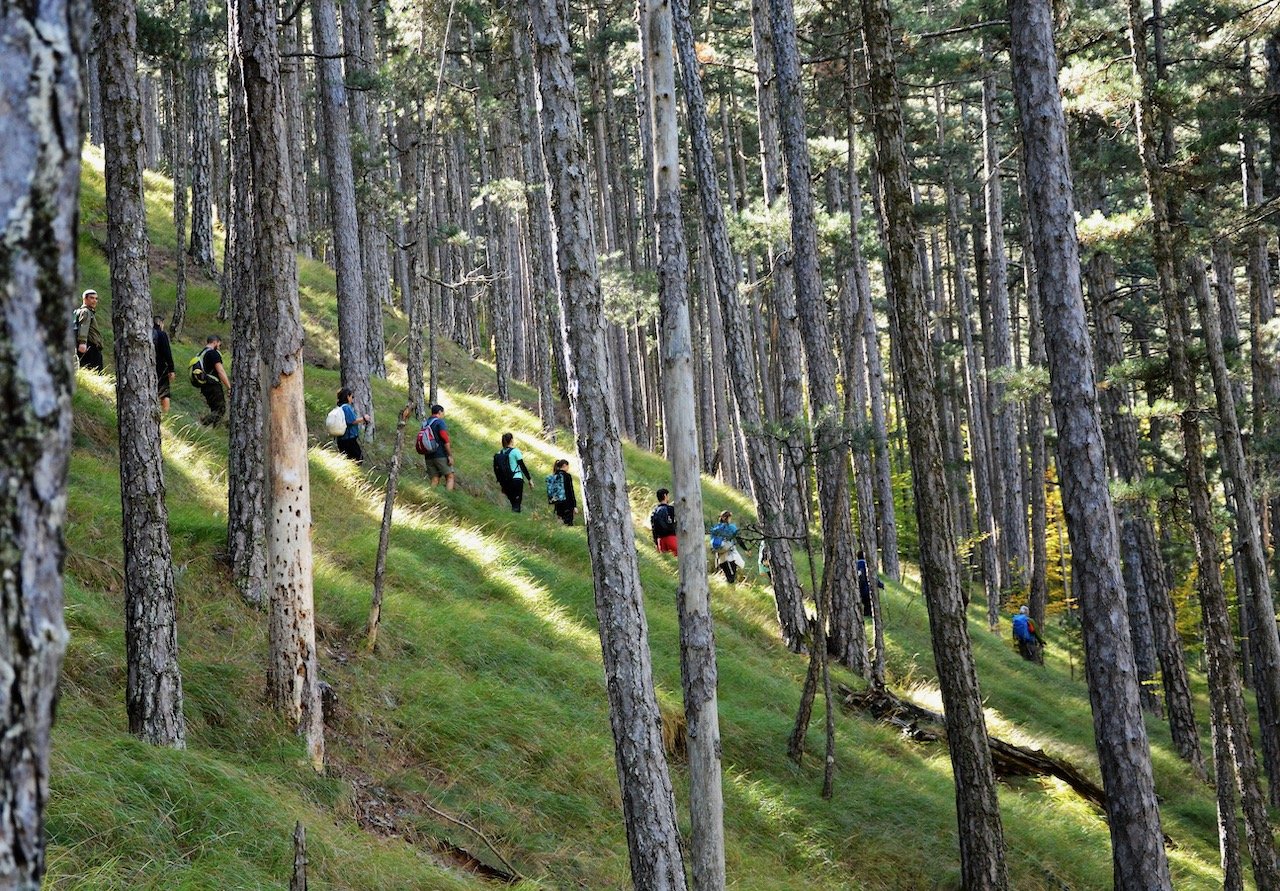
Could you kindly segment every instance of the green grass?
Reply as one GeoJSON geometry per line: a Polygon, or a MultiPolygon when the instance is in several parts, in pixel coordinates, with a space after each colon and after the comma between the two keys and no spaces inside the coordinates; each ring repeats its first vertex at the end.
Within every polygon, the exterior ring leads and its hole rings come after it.
{"type": "MultiPolygon", "coordinates": [[[[189,747],[179,753],[132,741],[125,729],[119,496],[112,383],[107,378],[80,373],[70,486],[67,618],[72,635],[63,677],[48,820],[51,885],[59,888],[254,889],[287,883],[294,820],[308,827],[313,888],[478,888],[491,886],[442,853],[451,844],[499,866],[480,837],[432,812],[441,810],[481,830],[535,888],[624,888],[628,874],[584,528],[560,526],[534,487],[526,514],[512,515],[491,480],[490,459],[501,431],[512,430],[537,475],[573,450],[569,434],[542,441],[530,391],[516,385],[513,406],[493,399],[491,369],[449,346],[442,355],[442,394],[458,461],[458,491],[431,490],[417,462],[403,475],[390,550],[380,649],[370,657],[361,648],[395,411],[405,401],[403,361],[389,355],[390,380],[374,384],[381,432],[361,471],[324,446],[323,419],[337,385],[332,276],[318,264],[302,260],[303,299],[309,333],[307,382],[320,664],[341,702],[328,738],[330,771],[320,778],[305,766],[301,744],[266,708],[262,688],[267,647],[264,616],[238,603],[220,559],[225,527],[225,428],[209,432],[196,423],[204,403],[184,380],[175,385],[173,412],[164,419],[165,466],[176,573],[189,747]],[[396,837],[361,828],[358,786],[396,804],[396,837]]],[[[728,867],[732,888],[954,888],[960,883],[952,780],[945,750],[909,743],[887,728],[839,715],[836,795],[824,802],[818,756],[795,768],[784,753],[806,663],[778,644],[769,592],[753,582],[734,587],[712,581],[718,647],[728,867]]],[[[1098,776],[1084,682],[1070,677],[1063,645],[1051,646],[1045,669],[1023,662],[974,607],[971,630],[993,732],[1070,758],[1098,776]]],[[[1105,821],[1056,781],[1027,781],[1000,790],[1014,888],[1110,888],[1110,852],[1105,821]]],[[[1213,799],[1181,770],[1162,724],[1151,720],[1156,773],[1178,889],[1218,887],[1213,799]]],[[[937,705],[925,607],[911,579],[885,591],[891,683],[937,705]]],[[[638,542],[656,681],[665,712],[680,710],[674,563],[655,554],[642,533],[638,542]]],[[[85,178],[80,274],[111,303],[102,255],[102,179],[91,155],[85,178]]],[[[670,480],[663,460],[627,445],[626,458],[636,523],[642,527],[654,490],[670,480]]],[[[200,279],[192,282],[188,334],[174,349],[179,366],[216,323],[217,288],[200,279]]],[[[150,208],[153,243],[172,251],[166,183],[154,179],[150,208]]],[[[707,519],[726,506],[749,518],[747,499],[707,480],[707,519]]],[[[821,753],[823,720],[820,703],[809,740],[811,753],[821,753]]],[[[686,769],[672,764],[681,811],[687,798],[686,769]]],[[[404,319],[388,310],[388,342],[404,336],[404,319]]],[[[172,286],[160,280],[157,308],[168,311],[172,286]]]]}

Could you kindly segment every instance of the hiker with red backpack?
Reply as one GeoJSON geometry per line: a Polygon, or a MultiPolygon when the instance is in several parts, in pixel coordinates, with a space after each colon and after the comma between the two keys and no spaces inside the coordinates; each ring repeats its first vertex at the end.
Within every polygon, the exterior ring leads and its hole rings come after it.
{"type": "Polygon", "coordinates": [[[419,430],[415,446],[418,453],[424,456],[427,471],[433,486],[437,486],[441,480],[445,480],[447,490],[452,491],[455,487],[454,465],[451,444],[443,416],[445,410],[442,405],[434,404],[431,408],[431,415],[419,430]]]}

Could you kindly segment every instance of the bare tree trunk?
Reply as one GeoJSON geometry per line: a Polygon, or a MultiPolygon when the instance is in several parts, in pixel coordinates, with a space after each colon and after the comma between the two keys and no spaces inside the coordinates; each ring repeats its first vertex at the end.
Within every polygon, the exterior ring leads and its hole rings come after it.
{"type": "Polygon", "coordinates": [[[375,566],[372,598],[366,633],[366,649],[371,653],[375,649],[380,625],[386,562],[396,493],[401,467],[406,425],[413,408],[412,400],[401,411],[397,427],[386,491],[375,566]]]}
{"type": "Polygon", "coordinates": [[[189,41],[190,105],[192,214],[190,240],[190,255],[194,263],[207,274],[213,274],[215,265],[213,231],[213,144],[216,139],[212,116],[212,106],[216,98],[212,92],[210,64],[208,54],[211,24],[206,0],[190,0],[190,28],[189,41]]]}
{"type": "Polygon", "coordinates": [[[760,404],[755,395],[758,389],[752,344],[753,333],[737,290],[738,279],[729,241],[727,224],[717,189],[717,176],[707,124],[706,105],[701,83],[687,0],[673,0],[675,34],[680,63],[695,174],[719,300],[725,324],[728,363],[747,448],[758,517],[770,563],[770,573],[783,640],[795,652],[802,650],[807,624],[791,544],[788,539],[778,469],[774,459],[774,447],[766,435],[760,404]]]}
{"type": "Polygon", "coordinates": [[[186,80],[181,66],[176,66],[167,78],[170,89],[171,109],[170,144],[172,156],[170,170],[173,181],[173,220],[175,231],[175,302],[169,330],[170,337],[175,339],[181,335],[187,308],[186,232],[187,216],[187,202],[188,121],[186,80]]]}
{"type": "Polygon", "coordinates": [[[928,607],[934,656],[944,705],[957,802],[962,884],[967,889],[1000,889],[1008,886],[1002,827],[979,687],[967,628],[943,460],[921,269],[915,248],[917,234],[896,69],[891,44],[892,27],[887,0],[862,0],[863,37],[866,47],[870,99],[886,235],[888,277],[891,283],[891,334],[900,349],[908,418],[907,426],[919,533],[922,586],[928,607]]]}
{"type": "MultiPolygon", "coordinates": [[[[1047,451],[1045,441],[1045,410],[1043,396],[1038,388],[1028,400],[1026,422],[1030,456],[1030,527],[1031,569],[1028,603],[1030,615],[1038,627],[1044,628],[1047,603],[1047,451]]],[[[1033,368],[1046,368],[1047,354],[1041,314],[1041,299],[1039,291],[1039,277],[1035,267],[1033,248],[1034,235],[1030,219],[1024,210],[1025,241],[1023,246],[1024,280],[1027,295],[1030,363],[1033,368]]],[[[1020,170],[1020,191],[1025,209],[1027,200],[1025,159],[1020,170]]]]}
{"type": "Polygon", "coordinates": [[[284,89],[290,163],[290,183],[297,227],[296,241],[303,256],[309,259],[313,257],[312,215],[309,182],[310,165],[307,158],[303,100],[305,96],[306,78],[303,69],[303,41],[302,16],[299,12],[293,22],[284,24],[281,31],[281,73],[284,89]]]}
{"type": "Polygon", "coordinates": [[[0,41],[5,47],[5,62],[0,71],[0,106],[8,109],[0,136],[5,175],[0,178],[0,206],[8,209],[0,227],[5,248],[0,257],[0,415],[12,440],[0,458],[0,596],[0,669],[6,678],[0,738],[0,884],[15,891],[38,891],[45,868],[44,812],[49,798],[49,752],[59,672],[68,637],[62,616],[67,476],[72,437],[73,344],[67,319],[67,296],[74,289],[81,146],[82,65],[89,29],[89,4],[54,2],[7,5],[0,13],[0,41]]]}
{"type": "Polygon", "coordinates": [[[252,173],[245,92],[235,3],[228,6],[228,77],[230,188],[222,282],[223,301],[229,304],[235,353],[235,384],[230,395],[228,462],[228,549],[233,583],[242,600],[257,607],[265,607],[267,562],[265,534],[267,502],[264,455],[265,404],[262,395],[261,361],[254,246],[252,173]]]}
{"type": "MultiPolygon", "coordinates": [[[[1008,398],[1004,377],[1012,371],[1014,347],[1011,340],[1008,265],[1004,236],[1004,209],[996,130],[996,85],[994,72],[989,66],[982,82],[983,126],[983,161],[988,269],[988,303],[991,317],[990,340],[992,350],[987,367],[987,378],[991,393],[993,458],[1001,480],[1001,500],[1000,533],[1002,598],[1023,593],[1027,590],[1030,560],[1026,529],[1027,515],[1016,433],[1021,425],[1019,406],[1008,398]]],[[[991,63],[990,52],[984,47],[984,62],[991,63]]]]}
{"type": "MultiPolygon", "coordinates": [[[[317,55],[316,64],[319,108],[324,130],[338,298],[338,332],[342,385],[353,390],[355,404],[362,413],[374,413],[370,377],[368,325],[368,298],[362,262],[355,193],[347,92],[344,79],[334,0],[315,0],[311,7],[314,49],[317,55]]],[[[371,421],[364,434],[372,437],[374,425],[371,421]]]]}
{"type": "Polygon", "coordinates": [[[568,3],[558,0],[529,4],[541,135],[550,189],[554,241],[561,281],[560,297],[566,335],[566,366],[573,378],[569,387],[579,454],[583,465],[583,488],[597,611],[633,883],[641,891],[680,891],[686,887],[671,784],[664,757],[648,642],[618,430],[608,387],[605,334],[581,122],[568,35],[568,3]]]}
{"type": "Polygon", "coordinates": [[[1061,102],[1051,8],[1047,0],[1010,0],[1013,78],[1027,169],[1028,195],[1050,373],[1051,396],[1058,427],[1058,466],[1062,474],[1062,498],[1071,542],[1073,586],[1081,606],[1091,704],[1112,840],[1114,881],[1117,889],[1171,888],[1129,631],[1113,506],[1110,495],[1090,341],[1082,292],[1066,124],[1061,102]]]}
{"type": "Polygon", "coordinates": [[[770,11],[781,136],[786,162],[797,304],[808,369],[810,419],[813,426],[822,538],[829,558],[824,565],[824,578],[829,578],[834,620],[831,632],[833,653],[843,664],[866,676],[869,670],[857,584],[850,511],[847,446],[828,331],[826,302],[822,292],[812,194],[810,190],[810,159],[805,130],[795,18],[791,0],[771,0],[770,11]]]}
{"type": "Polygon", "coordinates": [[[277,40],[276,12],[273,0],[236,0],[247,103],[254,197],[255,268],[258,286],[263,384],[268,405],[266,433],[267,479],[270,488],[268,542],[270,593],[268,691],[272,704],[304,734],[310,763],[318,771],[324,768],[324,740],[314,623],[310,502],[302,355],[303,339],[293,227],[284,107],[277,40]]]}
{"type": "MultiPolygon", "coordinates": [[[[769,246],[768,264],[772,282],[769,298],[777,328],[777,358],[779,374],[778,420],[782,429],[782,491],[785,508],[784,519],[788,535],[799,536],[807,526],[809,480],[807,475],[798,476],[791,455],[804,453],[802,430],[804,421],[803,386],[804,364],[803,347],[796,308],[794,271],[788,244],[782,241],[769,246]]],[[[786,194],[782,168],[778,116],[777,80],[774,74],[774,44],[770,18],[770,0],[752,0],[752,30],[754,55],[757,68],[756,89],[759,122],[762,181],[766,206],[780,210],[786,194]]]]}
{"type": "Polygon", "coordinates": [[[99,0],[95,5],[98,18],[99,80],[103,92],[107,222],[107,254],[110,261],[119,445],[124,562],[127,675],[126,700],[130,732],[155,745],[185,747],[181,675],[179,670],[175,596],[162,467],[155,358],[151,340],[151,303],[141,146],[141,113],[136,69],[136,10],[130,0],[99,0]]]}
{"type": "MultiPolygon", "coordinates": [[[[667,0],[641,0],[638,12],[642,53],[649,72],[654,168],[655,217],[659,248],[658,273],[666,435],[671,461],[678,535],[679,589],[677,595],[681,648],[681,669],[688,734],[691,828],[691,867],[694,891],[712,891],[725,887],[725,857],[714,634],[709,608],[706,546],[702,523],[703,505],[697,447],[692,346],[688,304],[688,264],[680,203],[681,183],[675,80],[673,10],[667,0]]],[[[683,51],[692,48],[686,9],[680,7],[682,66],[689,65],[683,51]]],[[[705,140],[705,108],[692,126],[702,128],[705,140]]]]}

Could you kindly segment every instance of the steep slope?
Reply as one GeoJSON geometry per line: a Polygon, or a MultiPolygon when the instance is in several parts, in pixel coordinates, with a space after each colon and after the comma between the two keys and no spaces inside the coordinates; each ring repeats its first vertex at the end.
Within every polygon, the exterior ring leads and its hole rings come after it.
{"type": "MultiPolygon", "coordinates": [[[[458,491],[431,490],[417,462],[403,476],[388,564],[382,636],[376,655],[362,651],[394,412],[405,402],[403,363],[392,356],[390,380],[374,384],[381,431],[361,471],[326,446],[321,423],[338,385],[332,275],[316,263],[302,263],[308,342],[307,380],[321,669],[339,698],[329,736],[330,771],[320,778],[306,768],[298,741],[266,709],[263,694],[266,636],[263,616],[236,601],[219,558],[224,539],[226,431],[200,428],[201,397],[181,379],[164,425],[166,479],[177,574],[189,749],[178,753],[143,746],[124,732],[118,480],[112,383],[108,377],[80,374],[71,478],[67,620],[72,633],[55,736],[50,865],[53,887],[252,889],[286,884],[294,820],[309,829],[312,888],[491,888],[495,871],[517,871],[527,888],[622,888],[629,884],[584,530],[560,526],[534,487],[526,514],[512,515],[492,482],[488,463],[502,431],[513,431],[535,474],[548,473],[555,457],[573,457],[571,436],[543,441],[536,416],[491,398],[491,369],[448,347],[442,360],[443,395],[458,457],[458,491]]],[[[729,877],[735,889],[946,888],[958,885],[954,806],[946,751],[905,741],[893,730],[841,714],[837,721],[839,770],[835,798],[824,802],[817,756],[796,769],[784,752],[806,664],[778,643],[769,591],[754,582],[731,587],[718,580],[712,591],[719,657],[729,877]]],[[[1024,663],[975,611],[972,630],[993,732],[1067,756],[1097,778],[1086,694],[1056,636],[1045,669],[1024,663]]],[[[1109,888],[1109,847],[1103,818],[1059,783],[1026,781],[1000,790],[1014,888],[1109,888]]],[[[1213,799],[1182,772],[1159,722],[1150,721],[1177,888],[1213,888],[1217,872],[1213,799]]],[[[935,696],[925,608],[911,580],[885,591],[891,684],[927,703],[935,696]]],[[[640,540],[639,549],[657,681],[665,715],[680,713],[674,564],[640,540]]],[[[99,158],[89,155],[84,182],[81,278],[111,302],[101,250],[102,188],[99,158]]],[[[632,502],[641,528],[655,489],[669,480],[661,458],[627,447],[632,502]]],[[[173,304],[166,260],[174,245],[167,201],[151,201],[156,304],[163,312],[173,304]]],[[[181,367],[216,323],[217,289],[201,281],[192,290],[188,334],[174,349],[181,367]]],[[[744,496],[707,481],[707,517],[726,507],[750,515],[744,496]]],[[[402,344],[405,320],[389,311],[388,342],[402,344]]],[[[687,780],[678,762],[672,770],[682,803],[687,780]]],[[[820,710],[809,750],[822,752],[820,710]]],[[[535,395],[517,386],[513,394],[527,406],[535,395]]]]}

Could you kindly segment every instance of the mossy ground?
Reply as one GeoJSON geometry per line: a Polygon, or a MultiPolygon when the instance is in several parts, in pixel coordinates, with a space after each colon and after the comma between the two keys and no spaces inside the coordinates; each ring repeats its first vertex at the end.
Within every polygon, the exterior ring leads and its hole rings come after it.
{"type": "MultiPolygon", "coordinates": [[[[52,888],[253,889],[287,884],[295,819],[307,826],[313,889],[480,889],[493,883],[463,866],[458,847],[493,867],[503,865],[477,834],[441,816],[446,813],[481,831],[533,888],[623,888],[629,878],[584,532],[557,522],[534,483],[525,514],[512,515],[491,480],[489,464],[500,433],[511,429],[535,474],[547,473],[555,457],[573,457],[570,436],[542,440],[529,391],[515,387],[516,405],[492,397],[491,369],[449,346],[443,350],[441,394],[458,458],[458,491],[432,490],[412,458],[402,479],[388,563],[380,648],[369,656],[363,642],[395,411],[405,402],[403,358],[389,355],[390,378],[374,385],[380,432],[361,470],[327,447],[322,422],[338,384],[332,276],[316,262],[301,262],[310,365],[306,370],[320,662],[341,703],[328,739],[330,771],[318,777],[305,765],[299,741],[267,709],[262,691],[267,647],[264,616],[237,601],[220,558],[225,536],[226,430],[200,427],[200,395],[181,379],[163,424],[166,479],[177,583],[188,749],[178,752],[144,746],[125,733],[119,488],[111,378],[80,373],[70,485],[67,620],[71,632],[54,741],[52,794],[48,818],[52,888]]],[[[946,753],[852,716],[837,717],[838,767],[835,797],[822,800],[820,758],[813,754],[797,769],[784,752],[806,664],[776,640],[771,595],[752,579],[735,587],[711,582],[719,659],[728,871],[735,889],[898,889],[959,887],[952,778],[946,753]]],[[[1070,758],[1097,778],[1087,691],[1052,628],[1047,666],[1024,663],[974,608],[970,624],[992,732],[1070,758]]],[[[1013,888],[1110,888],[1110,849],[1104,819],[1056,781],[1027,781],[1000,787],[1013,888]]],[[[1219,887],[1213,794],[1191,780],[1170,749],[1166,727],[1151,719],[1155,767],[1178,889],[1219,887]]],[[[884,592],[891,684],[937,706],[925,606],[911,577],[884,592]]],[[[680,710],[674,563],[654,553],[643,533],[637,536],[656,680],[664,711],[680,710]]],[[[100,164],[89,154],[84,182],[80,277],[102,293],[105,323],[111,298],[101,247],[104,218],[100,164]]],[[[150,206],[156,306],[170,309],[173,238],[165,181],[155,178],[150,206]]],[[[199,276],[192,283],[187,333],[174,346],[180,369],[216,323],[217,288],[199,276]]],[[[654,490],[670,480],[664,460],[627,445],[626,459],[636,523],[642,528],[654,490]]],[[[749,517],[746,498],[707,480],[707,516],[727,506],[749,517]]],[[[401,343],[405,320],[388,311],[388,342],[401,343]]],[[[810,735],[810,752],[822,752],[821,702],[810,735]]],[[[685,767],[672,767],[682,811],[688,789],[685,767]]]]}

